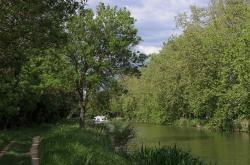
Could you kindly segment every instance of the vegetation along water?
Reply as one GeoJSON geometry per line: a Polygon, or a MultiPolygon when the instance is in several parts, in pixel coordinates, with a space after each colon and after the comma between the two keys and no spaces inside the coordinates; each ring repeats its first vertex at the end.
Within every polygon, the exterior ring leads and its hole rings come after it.
{"type": "Polygon", "coordinates": [[[147,124],[142,124],[134,123],[133,125],[136,131],[136,138],[130,142],[130,148],[138,148],[142,143],[146,146],[163,146],[176,145],[183,148],[187,151],[190,150],[193,155],[200,157],[208,162],[210,161],[219,165],[246,165],[250,164],[250,133],[225,133],[206,130],[202,129],[182,127],[166,126],[147,124]]]}

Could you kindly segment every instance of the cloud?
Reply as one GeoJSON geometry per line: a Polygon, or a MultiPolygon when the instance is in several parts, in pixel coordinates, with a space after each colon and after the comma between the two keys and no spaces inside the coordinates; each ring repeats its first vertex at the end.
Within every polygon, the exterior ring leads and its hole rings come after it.
{"type": "Polygon", "coordinates": [[[156,46],[152,46],[142,45],[138,45],[137,48],[139,51],[148,55],[154,53],[159,53],[159,52],[161,48],[162,47],[156,46]]]}
{"type": "Polygon", "coordinates": [[[175,24],[175,16],[181,13],[185,12],[189,12],[190,5],[195,5],[203,7],[207,6],[209,0],[153,0],[155,1],[149,0],[89,0],[88,4],[90,8],[94,8],[99,2],[103,2],[112,6],[125,7],[130,11],[132,16],[137,20],[136,25],[139,31],[139,35],[142,37],[143,41],[137,48],[145,53],[151,53],[158,52],[163,43],[173,34],[180,34],[180,31],[176,29],[175,24]]]}

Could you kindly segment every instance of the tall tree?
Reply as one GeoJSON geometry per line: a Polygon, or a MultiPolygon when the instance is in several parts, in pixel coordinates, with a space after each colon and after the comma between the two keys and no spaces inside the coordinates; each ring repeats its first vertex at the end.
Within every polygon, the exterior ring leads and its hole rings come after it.
{"type": "Polygon", "coordinates": [[[66,48],[66,52],[65,53],[74,71],[74,76],[69,77],[75,81],[75,87],[79,96],[80,112],[80,128],[84,127],[85,115],[89,98],[91,94],[105,89],[110,80],[115,80],[126,73],[134,73],[142,63],[139,63],[146,57],[133,49],[138,44],[141,39],[137,34],[137,30],[134,25],[136,20],[130,16],[130,12],[126,9],[119,9],[115,7],[106,6],[101,2],[96,9],[96,14],[90,9],[81,10],[79,15],[74,17],[68,25],[68,32],[70,36],[70,42],[66,48]]]}

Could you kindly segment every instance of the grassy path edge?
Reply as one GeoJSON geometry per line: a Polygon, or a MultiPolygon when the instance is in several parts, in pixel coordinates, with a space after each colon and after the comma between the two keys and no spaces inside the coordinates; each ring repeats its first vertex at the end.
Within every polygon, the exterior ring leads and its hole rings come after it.
{"type": "Polygon", "coordinates": [[[9,149],[14,142],[15,144],[15,141],[12,141],[4,147],[3,150],[0,151],[0,159],[3,155],[4,157],[4,155],[9,149]]]}

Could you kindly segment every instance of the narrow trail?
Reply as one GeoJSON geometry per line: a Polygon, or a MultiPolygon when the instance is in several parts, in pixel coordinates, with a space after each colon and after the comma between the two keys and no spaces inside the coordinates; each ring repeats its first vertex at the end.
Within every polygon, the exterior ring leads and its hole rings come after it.
{"type": "Polygon", "coordinates": [[[38,147],[40,140],[40,136],[35,136],[37,137],[33,137],[32,141],[32,145],[30,149],[30,154],[32,161],[32,165],[39,165],[38,149],[38,147]]]}
{"type": "Polygon", "coordinates": [[[5,146],[3,150],[0,151],[0,158],[8,151],[11,146],[15,141],[11,141],[8,145],[5,146]]]}

